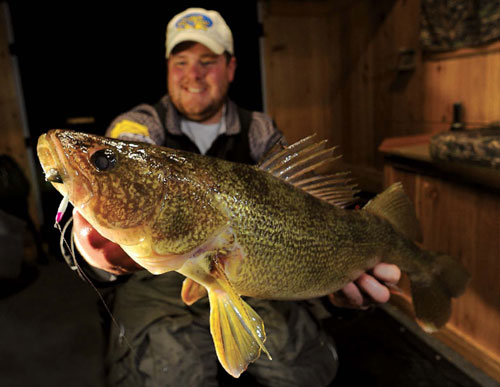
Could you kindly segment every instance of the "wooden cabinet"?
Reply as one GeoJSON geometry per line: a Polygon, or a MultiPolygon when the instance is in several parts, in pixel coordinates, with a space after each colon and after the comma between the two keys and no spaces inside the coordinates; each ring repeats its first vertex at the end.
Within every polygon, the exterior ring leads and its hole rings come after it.
{"type": "MultiPolygon", "coordinates": [[[[422,226],[424,248],[447,253],[463,263],[469,271],[472,277],[465,294],[454,302],[451,320],[436,336],[471,362],[496,379],[500,381],[500,171],[454,163],[432,162],[428,150],[428,138],[423,136],[409,138],[391,139],[385,141],[379,149],[385,154],[384,182],[386,186],[401,180],[407,193],[415,204],[417,214],[422,226]]],[[[408,296],[395,301],[407,311],[411,310],[408,296]]],[[[402,284],[405,294],[409,296],[409,288],[405,278],[402,284]]]]}

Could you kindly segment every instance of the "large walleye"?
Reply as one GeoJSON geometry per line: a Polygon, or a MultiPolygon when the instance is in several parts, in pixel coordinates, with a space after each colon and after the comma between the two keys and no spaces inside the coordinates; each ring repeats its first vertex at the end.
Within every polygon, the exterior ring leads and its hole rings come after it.
{"type": "Polygon", "coordinates": [[[448,256],[421,250],[413,241],[419,239],[419,228],[412,205],[399,183],[395,184],[369,202],[362,210],[344,210],[340,205],[352,199],[352,191],[341,174],[322,176],[313,173],[317,166],[332,159],[333,151],[310,137],[288,147],[280,147],[266,156],[258,166],[250,166],[152,145],[130,142],[64,130],[53,130],[41,136],[38,142],[38,155],[47,178],[103,236],[119,244],[138,263],[156,275],[174,270],[186,276],[182,290],[182,298],[189,305],[208,293],[211,308],[210,325],[218,358],[228,372],[237,378],[264,350],[265,333],[263,321],[240,296],[292,300],[322,296],[336,291],[382,260],[397,265],[408,274],[412,284],[412,297],[417,318],[429,330],[435,330],[447,323],[451,310],[451,297],[456,297],[464,291],[468,275],[461,265],[448,256]]]}

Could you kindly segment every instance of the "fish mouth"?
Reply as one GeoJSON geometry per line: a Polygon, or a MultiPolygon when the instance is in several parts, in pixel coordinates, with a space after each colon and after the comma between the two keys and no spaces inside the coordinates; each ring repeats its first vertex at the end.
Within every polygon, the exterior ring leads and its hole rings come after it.
{"type": "Polygon", "coordinates": [[[48,181],[54,183],[63,183],[62,177],[61,176],[58,170],[54,168],[50,168],[45,174],[46,181],[48,181]]]}
{"type": "MultiPolygon", "coordinates": [[[[80,198],[79,202],[82,203],[81,197],[83,192],[89,193],[90,184],[76,163],[72,163],[69,159],[61,142],[57,136],[65,131],[61,130],[52,130],[47,133],[40,136],[37,145],[37,154],[44,172],[46,181],[50,182],[63,196],[70,195],[70,201],[75,205],[75,177],[78,177],[78,182],[80,186],[78,190],[80,198]]],[[[82,202],[87,203],[89,195],[83,195],[88,197],[82,202]]]]}
{"type": "Polygon", "coordinates": [[[39,138],[37,146],[37,154],[44,172],[46,181],[51,182],[57,190],[61,192],[63,195],[67,193],[64,184],[67,179],[67,172],[62,162],[61,161],[57,151],[57,143],[61,148],[60,142],[54,142],[53,137],[54,133],[50,132],[46,134],[42,134],[39,138]]]}

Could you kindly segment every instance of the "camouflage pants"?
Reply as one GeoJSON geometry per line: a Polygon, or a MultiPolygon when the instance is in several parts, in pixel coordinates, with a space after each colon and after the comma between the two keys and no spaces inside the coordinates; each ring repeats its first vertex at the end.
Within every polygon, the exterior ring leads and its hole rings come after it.
{"type": "MultiPolygon", "coordinates": [[[[144,272],[135,274],[126,284],[117,289],[114,310],[114,314],[121,327],[112,326],[107,362],[109,386],[218,386],[220,378],[218,362],[209,328],[209,306],[207,298],[200,300],[190,307],[186,306],[179,297],[183,277],[175,273],[154,277],[144,272]]],[[[258,386],[327,386],[335,376],[337,365],[336,351],[331,340],[321,329],[317,321],[301,302],[274,302],[252,299],[246,299],[264,320],[267,336],[266,346],[273,357],[272,362],[264,355],[249,367],[241,379],[249,373],[258,386]]]]}

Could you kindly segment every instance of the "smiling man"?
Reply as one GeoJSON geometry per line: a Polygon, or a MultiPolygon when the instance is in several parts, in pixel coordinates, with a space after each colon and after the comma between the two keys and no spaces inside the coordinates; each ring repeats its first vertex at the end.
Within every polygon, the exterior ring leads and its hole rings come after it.
{"type": "MultiPolygon", "coordinates": [[[[174,17],[167,26],[166,53],[168,68],[168,93],[155,105],[142,104],[116,118],[107,131],[108,136],[157,144],[213,156],[236,162],[255,164],[268,149],[282,137],[269,116],[259,112],[251,112],[239,107],[227,97],[228,89],[235,76],[236,64],[231,31],[219,13],[199,8],[190,8],[174,17]]],[[[218,364],[209,328],[209,305],[206,297],[191,306],[184,305],[180,298],[183,277],[174,271],[157,277],[142,269],[117,246],[99,235],[78,212],[74,212],[74,233],[79,249],[88,265],[87,270],[91,273],[92,267],[101,269],[106,281],[119,283],[116,287],[113,312],[121,327],[112,326],[108,355],[109,370],[108,381],[109,385],[138,386],[216,386],[225,375],[218,364]],[[134,351],[123,340],[124,334],[131,343],[134,351]]],[[[266,345],[273,357],[272,361],[263,357],[250,366],[241,378],[252,378],[254,385],[277,386],[327,386],[335,375],[337,364],[335,347],[305,303],[297,302],[283,302],[249,299],[248,301],[264,320],[268,338],[266,345]]],[[[386,302],[389,294],[387,287],[378,282],[397,283],[400,275],[399,269],[393,265],[379,264],[371,274],[365,274],[344,289],[348,304],[360,308],[371,302],[386,302]]],[[[338,304],[341,297],[333,297],[334,303],[338,304]]]]}
{"type": "Polygon", "coordinates": [[[211,124],[220,122],[229,86],[233,80],[236,67],[236,60],[234,56],[228,55],[217,55],[207,47],[199,43],[184,42],[176,46],[168,61],[168,88],[170,97],[173,104],[182,115],[190,120],[206,124],[211,124]]]}

